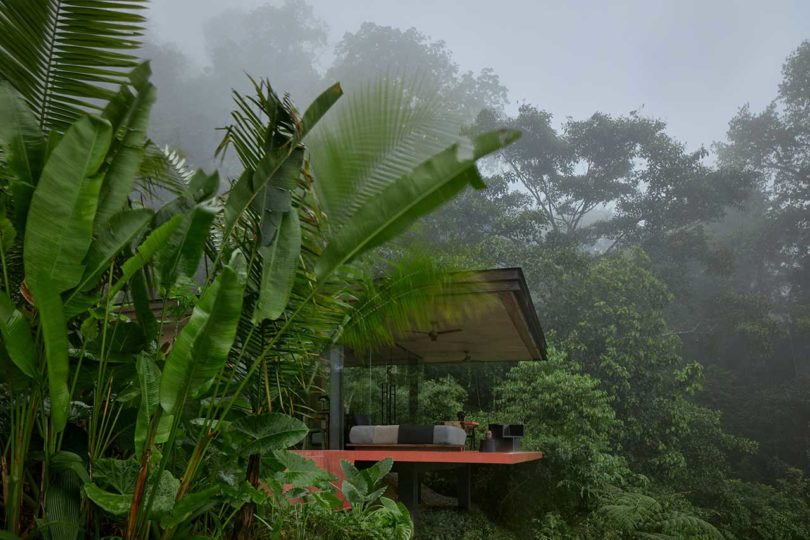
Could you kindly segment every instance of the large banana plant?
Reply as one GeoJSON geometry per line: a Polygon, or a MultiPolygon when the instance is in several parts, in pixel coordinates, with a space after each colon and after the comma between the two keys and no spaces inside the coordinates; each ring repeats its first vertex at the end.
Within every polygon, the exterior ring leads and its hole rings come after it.
{"type": "MultiPolygon", "coordinates": [[[[217,192],[217,175],[195,174],[184,193],[158,211],[132,207],[130,197],[145,154],[147,117],[155,96],[147,63],[133,69],[126,81],[97,115],[81,115],[62,132],[41,130],[28,101],[7,81],[0,82],[0,171],[2,200],[0,262],[3,270],[0,297],[0,333],[3,345],[4,391],[10,391],[10,428],[2,443],[4,456],[3,486],[6,529],[18,533],[22,531],[26,472],[39,461],[44,470],[53,470],[53,477],[44,474],[35,506],[44,507],[43,526],[52,537],[76,538],[79,526],[64,526],[77,518],[59,513],[79,506],[80,496],[76,484],[106,452],[117,428],[116,391],[123,385],[115,376],[117,358],[132,351],[131,325],[121,314],[121,302],[132,298],[140,328],[137,349],[153,356],[165,318],[155,321],[148,307],[147,276],[164,291],[170,291],[179,278],[195,273],[214,213],[207,203],[217,192]],[[61,450],[68,421],[84,410],[90,411],[87,420],[88,448],[77,454],[61,450]],[[44,443],[38,458],[28,452],[37,426],[44,443]],[[69,501],[45,505],[47,499],[69,501]]],[[[199,303],[199,309],[225,316],[224,306],[241,300],[237,262],[226,266],[199,303]]],[[[228,355],[237,321],[201,324],[194,317],[188,326],[206,334],[208,354],[228,355]]],[[[196,370],[194,382],[185,392],[197,392],[205,371],[196,370]]],[[[143,391],[145,415],[149,413],[150,393],[143,391]]]]}

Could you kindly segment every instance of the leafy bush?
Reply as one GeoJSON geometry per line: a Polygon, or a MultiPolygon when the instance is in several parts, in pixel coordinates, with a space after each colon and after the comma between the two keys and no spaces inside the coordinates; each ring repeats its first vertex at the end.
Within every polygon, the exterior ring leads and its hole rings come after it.
{"type": "Polygon", "coordinates": [[[512,540],[516,538],[511,532],[505,530],[488,520],[486,516],[477,511],[463,512],[452,510],[430,510],[420,513],[417,529],[416,539],[433,540],[512,540]]]}
{"type": "Polygon", "coordinates": [[[390,470],[393,463],[391,459],[384,460],[369,468],[359,470],[346,461],[342,462],[342,471],[345,477],[339,491],[351,505],[351,509],[345,510],[334,486],[334,479],[309,461],[294,454],[283,452],[275,452],[274,474],[269,480],[271,492],[260,502],[258,518],[262,526],[257,530],[267,532],[271,538],[296,539],[322,538],[330,540],[406,540],[413,535],[413,524],[407,509],[401,504],[382,496],[385,488],[379,487],[380,481],[390,470]]]}
{"type": "Polygon", "coordinates": [[[467,397],[466,391],[452,376],[448,375],[439,379],[427,379],[422,381],[419,388],[418,401],[419,405],[417,422],[425,424],[436,424],[449,420],[453,421],[457,419],[457,413],[463,410],[467,397]]]}

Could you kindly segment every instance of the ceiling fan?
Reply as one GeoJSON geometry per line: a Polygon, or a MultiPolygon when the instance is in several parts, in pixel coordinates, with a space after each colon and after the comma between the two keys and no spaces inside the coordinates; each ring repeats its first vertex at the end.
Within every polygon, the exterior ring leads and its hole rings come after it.
{"type": "Polygon", "coordinates": [[[431,341],[437,341],[439,336],[441,335],[459,332],[464,329],[458,328],[439,330],[438,327],[438,322],[432,320],[431,325],[431,331],[411,331],[411,333],[427,335],[431,341]]]}

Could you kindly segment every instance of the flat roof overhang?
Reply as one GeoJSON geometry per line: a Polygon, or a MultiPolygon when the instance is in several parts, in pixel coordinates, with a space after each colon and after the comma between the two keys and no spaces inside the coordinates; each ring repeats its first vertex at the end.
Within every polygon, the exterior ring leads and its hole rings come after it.
{"type": "Polygon", "coordinates": [[[519,267],[470,272],[452,286],[449,292],[442,296],[443,309],[438,309],[433,318],[439,331],[450,329],[457,330],[449,333],[440,333],[434,341],[427,333],[427,329],[417,329],[395,337],[395,345],[360,354],[346,349],[345,366],[391,365],[419,363],[442,364],[458,363],[509,362],[545,359],[546,353],[546,341],[522,271],[519,267]]]}

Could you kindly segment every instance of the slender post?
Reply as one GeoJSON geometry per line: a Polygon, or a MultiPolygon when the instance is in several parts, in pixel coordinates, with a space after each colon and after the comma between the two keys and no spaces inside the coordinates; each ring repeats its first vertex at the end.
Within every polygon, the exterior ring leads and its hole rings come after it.
{"type": "Polygon", "coordinates": [[[342,346],[338,345],[333,345],[329,351],[330,375],[330,398],[329,435],[329,449],[343,449],[343,433],[344,415],[343,404],[342,381],[344,358],[344,351],[342,346]]]}
{"type": "Polygon", "coordinates": [[[408,371],[408,383],[409,387],[408,398],[408,408],[409,422],[416,423],[416,419],[418,414],[418,402],[419,384],[421,372],[421,367],[418,363],[418,359],[413,357],[409,360],[408,371]]]}

